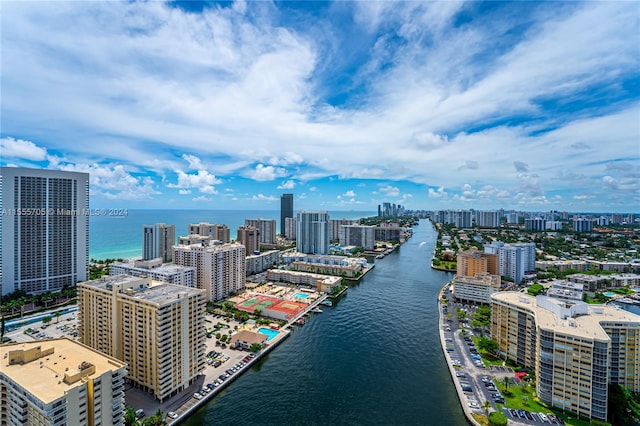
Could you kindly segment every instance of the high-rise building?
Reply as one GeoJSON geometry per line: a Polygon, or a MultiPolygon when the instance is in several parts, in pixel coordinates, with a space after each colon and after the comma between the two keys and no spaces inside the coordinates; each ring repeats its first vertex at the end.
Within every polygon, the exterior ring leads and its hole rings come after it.
{"type": "Polygon", "coordinates": [[[294,213],[293,200],[293,194],[282,194],[281,198],[280,219],[280,234],[285,236],[285,224],[286,218],[294,218],[293,211],[294,213]]]}
{"type": "Polygon", "coordinates": [[[225,225],[207,223],[203,222],[196,224],[189,224],[188,230],[189,235],[196,235],[207,236],[211,239],[220,241],[226,243],[230,243],[230,232],[229,228],[225,225]]]}
{"type": "Polygon", "coordinates": [[[547,220],[542,218],[537,217],[535,218],[529,218],[525,219],[525,230],[540,231],[545,230],[546,226],[547,220]]]}
{"type": "Polygon", "coordinates": [[[292,218],[285,218],[285,230],[284,237],[290,240],[295,240],[296,238],[296,218],[294,217],[292,218]]]}
{"type": "Polygon", "coordinates": [[[362,247],[366,250],[373,250],[375,247],[375,226],[353,225],[341,225],[339,236],[340,245],[345,246],[355,246],[362,247]]]}
{"type": "Polygon", "coordinates": [[[506,244],[502,242],[493,241],[490,245],[485,245],[485,253],[498,254],[498,272],[501,276],[511,278],[516,284],[520,284],[523,280],[526,273],[535,271],[536,248],[535,243],[522,243],[506,244]]]}
{"type": "Polygon", "coordinates": [[[472,226],[471,211],[467,210],[460,210],[455,212],[454,213],[454,219],[453,224],[458,228],[468,228],[472,226]]]}
{"type": "Polygon", "coordinates": [[[573,220],[573,231],[576,232],[580,233],[587,232],[592,232],[593,228],[593,220],[586,218],[578,217],[574,217],[573,220]]]}
{"type": "Polygon", "coordinates": [[[171,262],[172,258],[172,248],[175,244],[175,225],[167,225],[163,223],[157,223],[154,225],[143,225],[143,259],[146,260],[161,258],[163,262],[171,262]]]}
{"type": "Polygon", "coordinates": [[[518,292],[498,292],[491,295],[492,311],[491,338],[498,343],[498,350],[505,356],[523,367],[535,369],[537,394],[541,401],[579,416],[606,421],[607,417],[608,387],[609,383],[616,383],[634,392],[640,392],[640,316],[627,311],[603,305],[589,305],[581,301],[569,301],[543,296],[532,297],[518,292]]]}
{"type": "Polygon", "coordinates": [[[328,254],[329,250],[329,215],[327,211],[297,211],[297,227],[296,250],[301,253],[314,254],[328,254]]]}
{"type": "Polygon", "coordinates": [[[256,227],[252,226],[241,226],[237,231],[237,241],[244,245],[247,254],[254,254],[255,252],[259,252],[260,240],[260,231],[256,227]]]}
{"type": "Polygon", "coordinates": [[[174,246],[174,264],[179,265],[196,267],[197,287],[206,291],[207,300],[218,301],[229,297],[230,295],[243,289],[246,282],[246,250],[243,244],[236,242],[215,244],[211,246],[174,246]]]}
{"type": "Polygon", "coordinates": [[[496,228],[500,226],[500,217],[499,212],[495,211],[477,211],[475,216],[476,220],[476,226],[481,227],[492,228],[496,228]]]}
{"type": "Polygon", "coordinates": [[[205,366],[204,323],[204,312],[206,301],[204,290],[155,282],[148,278],[139,278],[127,275],[108,276],[78,284],[79,341],[94,349],[128,363],[128,379],[137,387],[148,392],[161,402],[187,388],[194,382],[205,366]]]}
{"type": "Polygon", "coordinates": [[[473,277],[477,274],[484,273],[495,275],[499,275],[498,266],[498,256],[495,254],[485,253],[480,251],[475,248],[471,248],[471,249],[457,253],[457,275],[463,277],[473,277]]]}
{"type": "Polygon", "coordinates": [[[276,241],[276,219],[265,219],[259,218],[257,219],[245,219],[245,225],[248,226],[255,227],[259,232],[259,243],[274,244],[276,241]]]}
{"type": "Polygon", "coordinates": [[[331,242],[340,240],[340,230],[341,226],[348,225],[355,225],[359,224],[359,220],[352,220],[344,218],[340,219],[329,219],[329,238],[331,242]]]}
{"type": "Polygon", "coordinates": [[[48,425],[52,426],[75,425],[124,425],[125,403],[124,385],[127,372],[126,364],[114,358],[96,351],[87,346],[66,338],[0,345],[0,359],[2,363],[0,370],[0,423],[4,425],[48,425]]]}
{"type": "Polygon", "coordinates": [[[89,174],[84,173],[9,167],[1,167],[0,172],[0,206],[2,213],[0,224],[0,268],[1,294],[6,294],[19,290],[34,294],[61,290],[64,286],[71,286],[88,278],[89,246],[89,174]]]}

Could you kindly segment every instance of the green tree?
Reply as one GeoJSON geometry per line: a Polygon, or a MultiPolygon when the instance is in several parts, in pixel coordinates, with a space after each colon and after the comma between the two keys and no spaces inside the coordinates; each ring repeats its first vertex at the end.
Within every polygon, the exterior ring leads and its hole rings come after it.
{"type": "Polygon", "coordinates": [[[159,408],[154,415],[146,418],[140,423],[144,426],[161,426],[166,425],[166,421],[165,420],[162,412],[159,408]]]}
{"type": "Polygon", "coordinates": [[[51,316],[47,316],[42,319],[43,324],[47,324],[51,322],[52,321],[52,317],[51,316]]]}
{"type": "Polygon", "coordinates": [[[504,386],[504,390],[506,391],[508,389],[509,383],[510,380],[508,376],[504,376],[506,377],[503,377],[502,382],[504,386]]]}
{"type": "Polygon", "coordinates": [[[477,342],[476,342],[479,349],[482,352],[490,354],[496,357],[500,357],[499,356],[498,346],[496,342],[488,338],[482,337],[478,337],[477,342]]]}
{"type": "Polygon", "coordinates": [[[489,415],[489,410],[491,407],[491,403],[489,400],[485,400],[483,404],[482,403],[482,408],[483,408],[488,419],[489,415]]]}
{"type": "Polygon", "coordinates": [[[0,313],[0,344],[3,343],[4,343],[5,325],[5,320],[4,315],[1,315],[0,313]]]}
{"type": "Polygon", "coordinates": [[[250,351],[254,353],[256,353],[260,351],[262,349],[262,345],[261,345],[257,343],[253,343],[250,347],[250,351]]]}
{"type": "Polygon", "coordinates": [[[59,319],[61,315],[62,314],[58,311],[57,311],[53,314],[56,319],[56,323],[59,323],[59,319]]]}
{"type": "Polygon", "coordinates": [[[137,418],[135,411],[132,407],[128,406],[126,406],[125,410],[124,421],[125,426],[134,426],[138,423],[137,418]]]}

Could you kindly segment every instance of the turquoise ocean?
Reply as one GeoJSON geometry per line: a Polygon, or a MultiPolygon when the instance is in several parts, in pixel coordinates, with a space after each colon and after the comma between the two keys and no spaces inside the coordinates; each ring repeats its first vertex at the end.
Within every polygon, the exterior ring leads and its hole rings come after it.
{"type": "MultiPolygon", "coordinates": [[[[230,230],[230,239],[236,239],[237,229],[244,224],[245,219],[275,219],[278,233],[280,229],[280,210],[272,210],[160,210],[128,209],[120,215],[98,215],[90,217],[90,258],[100,260],[111,258],[133,258],[142,256],[142,242],[143,226],[158,223],[163,223],[176,226],[176,237],[186,235],[190,223],[208,222],[226,225],[230,230]]],[[[355,219],[378,215],[373,211],[329,211],[330,219],[355,219]]]]}

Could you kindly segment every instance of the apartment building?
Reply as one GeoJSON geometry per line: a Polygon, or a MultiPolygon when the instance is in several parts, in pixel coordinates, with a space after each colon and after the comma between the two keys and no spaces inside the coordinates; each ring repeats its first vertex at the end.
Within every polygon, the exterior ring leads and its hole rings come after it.
{"type": "Polygon", "coordinates": [[[245,226],[238,227],[237,234],[237,242],[241,243],[245,248],[247,254],[253,254],[259,252],[260,244],[260,231],[256,227],[252,226],[245,226]]]}
{"type": "Polygon", "coordinates": [[[0,359],[2,363],[0,370],[0,425],[48,425],[52,426],[75,425],[124,425],[125,402],[124,383],[127,372],[126,364],[110,356],[102,354],[87,346],[66,338],[0,345],[0,359]]]}
{"type": "Polygon", "coordinates": [[[466,302],[486,304],[490,303],[490,296],[494,293],[500,291],[501,284],[501,280],[500,276],[490,274],[486,273],[476,273],[474,277],[455,275],[453,282],[453,291],[455,299],[461,301],[466,302]]]}
{"type": "Polygon", "coordinates": [[[153,281],[149,278],[140,278],[127,275],[108,276],[78,284],[79,341],[96,350],[128,363],[128,379],[131,384],[150,393],[153,397],[161,402],[190,386],[196,379],[205,365],[204,327],[203,322],[206,298],[203,290],[153,281]]]}
{"type": "Polygon", "coordinates": [[[607,417],[608,383],[617,383],[634,392],[640,391],[640,316],[604,305],[589,305],[580,301],[572,301],[543,296],[532,297],[518,292],[499,292],[491,295],[492,309],[491,336],[498,344],[499,352],[523,366],[535,369],[537,394],[543,402],[584,417],[605,421],[607,417]]]}
{"type": "Polygon", "coordinates": [[[143,225],[143,259],[146,260],[161,258],[163,262],[171,262],[172,252],[172,248],[175,243],[175,225],[167,225],[163,223],[157,223],[153,225],[143,225]]]}
{"type": "Polygon", "coordinates": [[[276,241],[276,219],[265,219],[259,218],[257,219],[245,219],[245,226],[250,226],[256,228],[259,232],[259,243],[274,244],[276,241]]]}
{"type": "Polygon", "coordinates": [[[253,255],[247,255],[245,261],[246,275],[248,276],[260,273],[279,264],[280,251],[276,250],[270,250],[272,251],[263,252],[259,254],[253,255]]]}
{"type": "Polygon", "coordinates": [[[59,291],[64,287],[73,285],[88,278],[89,246],[88,220],[91,213],[89,209],[89,174],[72,172],[11,167],[0,167],[0,207],[3,213],[0,223],[0,295],[20,290],[33,294],[59,291]]]}
{"type": "Polygon", "coordinates": [[[344,218],[340,219],[329,219],[329,237],[332,242],[340,240],[341,230],[341,226],[355,225],[359,225],[359,220],[354,220],[344,218]]]}
{"type": "Polygon", "coordinates": [[[373,250],[375,247],[375,226],[353,225],[341,225],[339,232],[339,241],[341,246],[353,246],[362,247],[366,250],[373,250]]]}
{"type": "Polygon", "coordinates": [[[329,215],[327,211],[297,211],[296,249],[298,252],[323,255],[329,253],[329,215]]]}
{"type": "Polygon", "coordinates": [[[494,241],[489,245],[485,245],[485,253],[494,254],[498,255],[498,271],[499,275],[511,278],[517,285],[523,281],[525,274],[535,271],[536,248],[535,243],[523,243],[507,244],[503,242],[498,242],[494,241]]]}
{"type": "Polygon", "coordinates": [[[171,264],[163,264],[161,258],[146,261],[144,260],[129,260],[121,262],[114,262],[109,265],[109,274],[113,276],[125,274],[137,277],[148,277],[155,281],[166,283],[191,287],[196,287],[196,269],[193,267],[189,267],[171,264]]]}
{"type": "Polygon", "coordinates": [[[194,235],[207,236],[211,240],[217,240],[222,242],[229,243],[230,241],[230,230],[226,225],[206,223],[207,222],[201,222],[197,224],[188,224],[188,235],[194,235]]]}
{"type": "Polygon", "coordinates": [[[487,273],[495,275],[498,275],[498,256],[494,254],[485,253],[474,248],[468,250],[459,252],[457,256],[457,276],[473,277],[477,274],[482,273],[487,273]]]}
{"type": "Polygon", "coordinates": [[[197,288],[206,290],[207,300],[217,301],[228,298],[231,294],[243,290],[246,282],[246,250],[243,244],[236,242],[214,244],[210,246],[201,246],[195,245],[174,247],[174,264],[178,265],[196,267],[197,288]]]}

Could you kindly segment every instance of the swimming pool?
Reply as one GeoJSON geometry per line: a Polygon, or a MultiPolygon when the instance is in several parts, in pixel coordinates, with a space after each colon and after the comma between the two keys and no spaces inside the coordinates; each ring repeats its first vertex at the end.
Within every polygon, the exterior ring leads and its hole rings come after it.
{"type": "Polygon", "coordinates": [[[602,294],[607,297],[611,297],[615,296],[615,293],[611,292],[606,292],[602,294]]]}
{"type": "Polygon", "coordinates": [[[300,293],[295,293],[294,296],[295,297],[299,298],[304,299],[308,298],[309,296],[308,294],[300,293]]]}
{"type": "Polygon", "coordinates": [[[279,333],[278,331],[270,329],[271,328],[266,328],[262,327],[264,328],[259,328],[258,332],[267,336],[267,341],[270,341],[276,337],[279,333]]]}
{"type": "MultiPolygon", "coordinates": [[[[46,317],[53,317],[53,312],[49,312],[45,313],[39,314],[29,317],[23,318],[19,318],[12,320],[7,320],[5,326],[5,330],[9,331],[22,326],[32,324],[40,321],[46,317]]],[[[74,312],[78,310],[77,305],[72,307],[66,308],[59,310],[60,314],[63,315],[67,313],[74,312]]]]}

